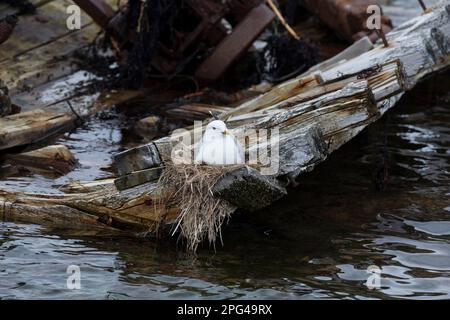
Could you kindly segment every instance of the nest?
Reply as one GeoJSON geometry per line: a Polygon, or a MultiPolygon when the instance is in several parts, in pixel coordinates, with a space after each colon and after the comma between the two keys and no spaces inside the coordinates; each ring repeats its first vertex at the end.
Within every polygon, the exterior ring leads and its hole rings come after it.
{"type": "Polygon", "coordinates": [[[188,164],[177,165],[169,164],[164,169],[159,180],[159,184],[166,190],[170,190],[162,199],[164,206],[176,206],[181,210],[171,235],[175,235],[178,231],[181,238],[186,241],[186,246],[189,251],[194,252],[197,250],[199,244],[207,239],[210,245],[214,247],[218,238],[223,245],[221,231],[221,227],[224,223],[236,209],[232,204],[222,199],[214,197],[212,189],[219,179],[227,173],[241,166],[212,166],[188,164]]]}

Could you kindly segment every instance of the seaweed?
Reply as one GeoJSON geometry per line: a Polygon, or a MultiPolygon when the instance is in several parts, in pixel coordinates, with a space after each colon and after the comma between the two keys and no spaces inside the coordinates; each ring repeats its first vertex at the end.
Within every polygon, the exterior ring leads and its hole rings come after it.
{"type": "Polygon", "coordinates": [[[148,70],[151,59],[158,51],[160,42],[163,36],[170,35],[170,31],[179,10],[180,0],[149,0],[143,3],[138,0],[130,0],[128,6],[128,11],[126,21],[126,28],[136,33],[136,37],[131,44],[126,62],[120,67],[120,77],[123,87],[137,89],[142,87],[148,70]]]}
{"type": "Polygon", "coordinates": [[[179,233],[180,238],[186,241],[186,248],[191,252],[196,252],[197,248],[204,240],[208,240],[209,244],[215,248],[216,240],[219,239],[223,245],[221,230],[222,225],[229,219],[231,215],[237,208],[225,200],[213,196],[212,188],[223,175],[234,170],[240,166],[213,166],[182,164],[178,165],[172,164],[166,164],[158,183],[163,189],[172,190],[163,196],[160,205],[167,207],[173,205],[182,209],[172,231],[172,235],[179,233]]]}
{"type": "Polygon", "coordinates": [[[18,14],[31,14],[35,13],[37,9],[35,5],[28,0],[0,0],[0,2],[2,2],[6,3],[11,6],[14,7],[18,8],[19,10],[18,14]]]}
{"type": "Polygon", "coordinates": [[[301,74],[321,61],[320,51],[317,46],[309,42],[302,40],[299,41],[288,35],[273,35],[267,40],[268,44],[263,53],[267,61],[266,74],[267,80],[273,83],[278,83],[301,74]]]}

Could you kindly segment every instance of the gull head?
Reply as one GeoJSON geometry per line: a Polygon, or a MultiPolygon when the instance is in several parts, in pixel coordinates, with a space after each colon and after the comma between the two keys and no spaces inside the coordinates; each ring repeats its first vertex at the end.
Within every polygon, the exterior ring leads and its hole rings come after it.
{"type": "Polygon", "coordinates": [[[204,135],[204,139],[207,140],[218,138],[222,137],[226,135],[230,135],[230,133],[227,128],[225,123],[223,121],[219,120],[215,120],[208,124],[205,131],[204,135]]]}

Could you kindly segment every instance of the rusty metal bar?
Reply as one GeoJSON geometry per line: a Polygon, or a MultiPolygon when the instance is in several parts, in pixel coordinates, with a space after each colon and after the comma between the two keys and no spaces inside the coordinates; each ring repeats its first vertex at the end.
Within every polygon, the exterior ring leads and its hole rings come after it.
{"type": "Polygon", "coordinates": [[[268,8],[264,3],[251,10],[248,14],[221,43],[217,46],[215,51],[203,62],[197,70],[195,76],[200,80],[206,82],[211,82],[216,80],[222,76],[223,74],[240,55],[247,50],[258,36],[272,21],[275,17],[274,12],[268,8]]]}

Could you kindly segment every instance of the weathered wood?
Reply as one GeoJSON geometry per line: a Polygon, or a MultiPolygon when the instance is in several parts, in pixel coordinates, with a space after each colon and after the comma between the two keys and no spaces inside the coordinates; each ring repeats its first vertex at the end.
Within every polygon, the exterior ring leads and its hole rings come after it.
{"type": "Polygon", "coordinates": [[[153,168],[140,171],[136,171],[122,177],[115,179],[114,184],[118,190],[123,190],[127,189],[149,182],[157,180],[161,174],[162,170],[158,167],[159,168],[153,168]]]}
{"type": "Polygon", "coordinates": [[[160,191],[155,184],[146,184],[119,192],[113,185],[106,185],[96,191],[87,193],[78,193],[67,195],[55,195],[16,193],[0,191],[0,215],[3,219],[32,222],[44,224],[64,225],[74,228],[88,228],[98,226],[111,227],[135,233],[148,232],[154,231],[162,221],[169,224],[174,222],[179,212],[178,208],[167,208],[163,206],[160,200],[161,189],[160,191]],[[72,215],[74,220],[69,219],[72,215]]]}
{"type": "MultiPolygon", "coordinates": [[[[303,172],[310,170],[330,153],[342,146],[396,103],[403,93],[413,87],[424,76],[447,67],[450,62],[449,38],[450,30],[450,2],[445,0],[440,6],[408,22],[388,35],[391,46],[385,49],[379,42],[374,49],[335,65],[325,65],[319,76],[311,74],[286,82],[267,93],[240,106],[231,114],[226,115],[224,119],[255,113],[241,120],[239,127],[233,127],[236,134],[247,128],[279,128],[281,141],[280,158],[281,169],[280,180],[286,176],[295,177],[303,172]],[[302,156],[302,152],[315,155],[311,157],[302,156]],[[264,108],[270,111],[264,115],[264,108]]],[[[19,217],[29,218],[32,213],[43,212],[49,217],[62,211],[86,214],[96,222],[117,228],[136,231],[154,231],[159,223],[169,224],[174,222],[179,212],[175,207],[162,205],[160,198],[165,191],[156,183],[152,182],[121,191],[110,185],[91,192],[58,196],[17,194],[4,192],[0,194],[0,213],[11,219],[19,217]]],[[[150,149],[147,145],[116,156],[116,162],[120,164],[122,175],[159,166],[170,159],[171,143],[168,137],[152,142],[149,153],[141,151],[150,149]]],[[[236,184],[221,188],[222,197],[228,190],[236,194],[236,184]]],[[[235,173],[235,178],[243,182],[248,176],[245,172],[235,173]]],[[[251,204],[243,199],[239,206],[252,208],[251,204]]],[[[222,180],[216,186],[226,185],[226,180],[222,180]]],[[[245,183],[242,188],[253,190],[245,183]]],[[[263,182],[264,188],[269,185],[263,182]]]]}
{"type": "Polygon", "coordinates": [[[77,194],[86,193],[107,189],[109,190],[114,184],[114,178],[109,178],[111,179],[106,179],[94,181],[74,181],[68,184],[61,186],[57,189],[67,194],[73,193],[77,194]]]}
{"type": "Polygon", "coordinates": [[[14,95],[26,88],[35,88],[46,83],[51,79],[56,80],[68,75],[80,69],[71,59],[58,59],[58,57],[63,57],[70,54],[84,46],[89,44],[95,37],[98,33],[98,29],[93,23],[81,28],[80,32],[72,32],[54,41],[30,51],[18,55],[13,58],[0,63],[0,77],[10,89],[11,94],[14,95]]]}
{"type": "MultiPolygon", "coordinates": [[[[314,72],[324,70],[328,68],[344,62],[357,57],[364,53],[369,51],[373,49],[373,44],[368,37],[363,37],[344,50],[340,53],[329,59],[310,68],[307,72],[308,75],[314,72]]],[[[305,77],[305,74],[301,75],[305,77]]]]}
{"type": "Polygon", "coordinates": [[[53,104],[43,109],[36,109],[5,117],[0,119],[0,150],[4,150],[10,148],[23,145],[32,144],[69,130],[73,128],[80,121],[96,113],[111,107],[118,103],[131,99],[141,94],[140,92],[119,92],[115,93],[101,94],[96,93],[91,95],[76,97],[53,104]]]}
{"type": "Polygon", "coordinates": [[[67,147],[62,145],[52,145],[40,149],[18,154],[9,154],[5,156],[5,159],[15,164],[45,170],[59,174],[66,174],[73,168],[76,163],[76,159],[67,147]]]}
{"type": "Polygon", "coordinates": [[[16,146],[36,142],[47,138],[60,131],[68,129],[68,125],[72,123],[72,116],[65,114],[55,114],[50,112],[46,112],[42,110],[38,110],[19,114],[1,118],[0,119],[0,150],[7,149],[16,146]]]}
{"type": "MultiPolygon", "coordinates": [[[[242,125],[243,118],[239,118],[239,112],[250,121],[250,125],[243,128],[253,127],[268,128],[278,125],[289,128],[289,123],[308,125],[307,119],[315,118],[316,123],[320,124],[324,136],[328,141],[328,147],[330,152],[334,151],[359,132],[361,128],[374,121],[392,104],[396,102],[404,90],[409,89],[413,85],[416,72],[406,71],[403,66],[405,61],[412,63],[402,50],[403,44],[409,48],[408,38],[413,38],[413,30],[403,27],[401,32],[395,31],[403,41],[393,49],[379,46],[373,50],[361,49],[364,53],[356,58],[333,60],[338,62],[334,64],[328,63],[322,64],[323,70],[320,76],[307,74],[305,78],[292,80],[275,88],[270,92],[244,104],[240,107],[222,115],[222,119],[234,120],[240,120],[242,125]],[[339,105],[349,105],[345,99],[338,100],[337,96],[345,97],[342,92],[349,84],[363,79],[367,80],[369,91],[366,98],[361,99],[350,112],[339,114],[339,105]],[[335,107],[324,104],[327,98],[335,101],[335,107]],[[310,109],[311,115],[306,112],[301,114],[302,110],[306,110],[310,109]],[[252,113],[258,113],[256,123],[252,113]],[[307,90],[303,90],[304,83],[308,83],[307,90]],[[270,115],[265,114],[260,110],[269,111],[270,115]],[[379,104],[379,112],[375,103],[379,104]],[[335,91],[336,95],[328,94],[335,91]],[[313,101],[316,96],[319,101],[313,101]],[[292,109],[287,112],[282,109],[292,109]],[[319,110],[329,110],[323,113],[319,110]],[[296,111],[302,115],[295,115],[296,111]],[[335,109],[338,113],[333,115],[335,109]],[[335,123],[340,119],[341,123],[335,123]]],[[[429,38],[436,42],[435,47],[428,45],[433,51],[439,51],[448,56],[445,36],[435,28],[428,26],[429,38]]],[[[171,151],[170,144],[167,137],[153,142],[161,159],[168,159],[171,151]]],[[[441,17],[445,18],[442,28],[449,28],[447,10],[442,10],[436,14],[435,20],[442,24],[441,17]]],[[[297,168],[291,172],[303,172],[302,168],[311,168],[307,165],[297,164],[297,168]]],[[[430,17],[424,18],[423,16],[416,19],[418,24],[426,24],[430,17]]],[[[423,46],[417,48],[416,56],[421,56],[423,62],[423,46]]],[[[159,166],[160,162],[143,164],[139,169],[145,169],[147,165],[159,166]]],[[[151,157],[158,157],[154,147],[151,151],[151,157]]],[[[441,68],[448,63],[441,59],[441,68]]],[[[288,133],[293,133],[292,129],[283,129],[288,133]]],[[[433,70],[429,62],[427,70],[433,70]]],[[[127,158],[124,152],[122,161],[127,158]]],[[[438,63],[438,59],[434,59],[433,63],[438,63]]],[[[285,140],[281,136],[282,146],[285,140]]],[[[297,136],[302,133],[294,132],[297,136]]],[[[319,155],[327,152],[318,152],[319,155]]]]}
{"type": "Polygon", "coordinates": [[[290,179],[294,179],[302,173],[308,170],[318,163],[325,160],[328,155],[330,144],[327,145],[321,128],[317,125],[314,125],[308,128],[301,128],[301,132],[291,132],[283,137],[284,138],[280,143],[280,156],[281,154],[279,172],[279,176],[288,175],[290,179]]]}
{"type": "Polygon", "coordinates": [[[115,155],[113,157],[114,163],[116,167],[118,174],[121,176],[129,174],[135,171],[139,171],[159,166],[161,164],[161,160],[158,151],[156,147],[153,143],[147,145],[134,148],[115,155]]]}
{"type": "MultiPolygon", "coordinates": [[[[21,107],[23,113],[2,119],[0,123],[0,150],[40,141],[73,128],[79,120],[133,97],[129,92],[121,93],[107,93],[103,95],[97,93],[80,96],[80,89],[89,85],[95,76],[85,71],[80,71],[80,67],[74,64],[74,58],[69,56],[73,52],[90,44],[95,38],[98,33],[99,29],[84,12],[81,17],[82,27],[80,31],[72,31],[67,28],[66,23],[67,15],[66,8],[73,3],[69,0],[58,1],[52,0],[34,1],[38,9],[35,15],[20,15],[20,22],[11,39],[0,48],[0,79],[4,80],[9,88],[12,102],[21,107]],[[73,110],[69,107],[68,102],[73,106],[73,110]],[[105,98],[109,95],[111,99],[105,98]]],[[[0,12],[15,12],[15,8],[3,7],[0,12]]],[[[114,0],[106,0],[113,5],[118,3],[114,0]]]]}
{"type": "Polygon", "coordinates": [[[231,108],[227,107],[213,105],[200,103],[192,103],[190,104],[183,105],[167,110],[165,113],[169,118],[174,119],[178,119],[187,122],[191,123],[196,120],[204,120],[210,118],[212,112],[215,116],[221,114],[224,112],[230,111],[231,108]]]}
{"type": "MultiPolygon", "coordinates": [[[[281,124],[281,120],[275,121],[277,117],[283,116],[285,125],[289,124],[288,120],[292,118],[290,123],[298,123],[302,126],[310,125],[297,118],[301,116],[305,119],[311,119],[315,121],[321,115],[320,110],[330,114],[323,117],[321,122],[326,128],[337,121],[333,119],[341,119],[349,124],[352,118],[362,122],[376,115],[377,111],[372,91],[367,87],[372,85],[379,99],[385,98],[384,94],[388,96],[402,91],[403,83],[401,65],[396,61],[382,65],[382,70],[364,80],[357,79],[358,75],[350,75],[346,78],[333,82],[327,82],[306,92],[300,93],[262,110],[258,110],[248,113],[244,113],[244,117],[229,115],[228,125],[232,128],[239,124],[240,128],[233,131],[238,137],[241,132],[254,128],[270,128],[281,124]],[[359,108],[363,105],[362,112],[366,115],[361,118],[357,110],[350,110],[351,105],[359,108]],[[382,89],[386,82],[393,88],[388,91],[382,89]],[[344,116],[332,112],[341,109],[344,116]],[[352,84],[358,80],[360,85],[352,84]],[[354,100],[350,99],[354,94],[354,100]],[[331,104],[335,105],[333,110],[331,104]]],[[[141,146],[118,154],[114,159],[118,169],[119,175],[127,174],[134,171],[139,171],[158,166],[165,161],[170,161],[172,152],[172,144],[168,137],[157,140],[147,145],[141,146]]],[[[336,131],[341,130],[345,127],[337,127],[336,131]]],[[[330,130],[325,130],[325,134],[330,134],[330,130]]]]}
{"type": "MultiPolygon", "coordinates": [[[[24,15],[20,16],[20,22],[15,29],[14,36],[1,46],[0,55],[0,61],[12,58],[17,54],[21,52],[29,51],[46,43],[57,39],[71,31],[67,29],[66,22],[67,16],[65,8],[73,3],[68,0],[59,0],[46,3],[38,8],[37,15],[24,15]]],[[[88,21],[88,17],[83,13],[82,21],[88,21]]]]}
{"type": "MultiPolygon", "coordinates": [[[[6,43],[2,44],[0,52],[0,62],[13,58],[26,52],[31,51],[44,45],[59,39],[70,33],[79,32],[77,31],[72,31],[67,28],[66,22],[68,15],[66,12],[66,8],[74,3],[69,0],[32,0],[38,9],[35,15],[21,15],[19,24],[17,26],[12,37],[6,43]]],[[[17,13],[17,8],[5,7],[7,8],[0,8],[0,13],[3,15],[17,13]]],[[[81,21],[83,27],[92,23],[92,19],[82,11],[81,21]]],[[[111,5],[116,7],[117,0],[105,0],[111,5]]]]}
{"type": "Polygon", "coordinates": [[[367,52],[356,59],[349,60],[342,64],[333,67],[322,73],[322,77],[326,81],[333,79],[340,75],[355,74],[370,65],[381,64],[391,60],[400,59],[404,67],[407,90],[409,90],[415,86],[419,80],[428,74],[445,67],[449,65],[450,44],[450,40],[449,36],[450,32],[449,13],[445,8],[450,6],[449,1],[443,1],[440,8],[411,20],[391,32],[386,36],[391,46],[384,48],[379,41],[378,46],[373,50],[367,52]]]}

